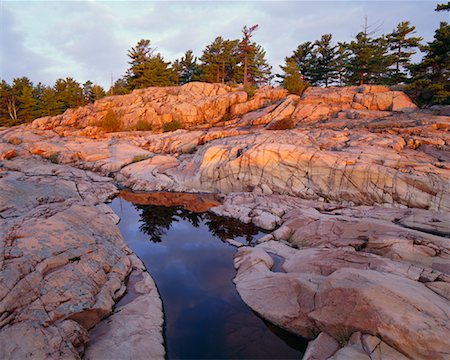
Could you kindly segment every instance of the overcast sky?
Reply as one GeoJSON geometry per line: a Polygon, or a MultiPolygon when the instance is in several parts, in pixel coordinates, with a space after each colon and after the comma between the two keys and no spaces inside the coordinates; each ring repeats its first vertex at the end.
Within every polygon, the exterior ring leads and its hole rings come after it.
{"type": "Polygon", "coordinates": [[[279,65],[301,42],[317,40],[323,33],[332,33],[335,41],[347,41],[360,31],[366,15],[370,24],[380,25],[380,33],[388,33],[401,21],[410,21],[417,29],[417,34],[430,41],[440,21],[449,21],[449,12],[434,12],[437,3],[445,1],[257,1],[209,2],[171,1],[37,1],[29,2],[0,0],[0,77],[10,83],[14,77],[28,76],[34,83],[41,82],[51,86],[57,78],[72,77],[82,83],[88,79],[109,89],[112,75],[115,80],[126,72],[128,64],[127,51],[141,39],[149,39],[166,60],[173,60],[182,56],[186,50],[192,49],[198,57],[206,45],[212,42],[217,35],[232,39],[241,37],[241,30],[244,25],[260,24],[253,39],[265,48],[267,57],[275,72],[279,72],[279,65]]]}

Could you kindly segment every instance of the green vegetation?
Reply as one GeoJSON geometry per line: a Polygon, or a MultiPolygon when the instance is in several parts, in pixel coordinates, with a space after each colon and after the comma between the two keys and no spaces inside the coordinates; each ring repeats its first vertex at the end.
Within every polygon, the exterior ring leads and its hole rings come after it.
{"type": "Polygon", "coordinates": [[[77,263],[82,259],[78,256],[74,256],[76,257],[69,258],[68,261],[72,263],[77,262],[77,263]]]}
{"type": "Polygon", "coordinates": [[[281,66],[281,67],[285,74],[283,77],[282,82],[283,87],[291,94],[300,95],[300,97],[309,85],[309,83],[305,81],[302,75],[298,66],[294,60],[288,59],[285,66],[281,66]]]}
{"type": "Polygon", "coordinates": [[[149,122],[145,120],[139,120],[133,128],[133,130],[138,131],[151,131],[152,129],[152,123],[149,122]]]}
{"type": "Polygon", "coordinates": [[[69,108],[73,108],[85,105],[99,99],[105,95],[104,91],[100,86],[88,81],[82,86],[72,78],[58,79],[52,88],[39,83],[35,85],[26,77],[22,77],[14,79],[11,85],[3,80],[0,83],[0,126],[6,125],[9,126],[30,122],[36,118],[46,116],[52,116],[60,114],[69,108]]]}
{"type": "Polygon", "coordinates": [[[58,164],[59,160],[60,152],[54,152],[50,154],[47,158],[49,161],[55,164],[58,164]]]}
{"type": "Polygon", "coordinates": [[[163,132],[168,132],[175,131],[182,128],[182,126],[180,122],[176,120],[171,120],[173,121],[164,124],[163,127],[163,132]]]}
{"type": "Polygon", "coordinates": [[[293,120],[289,117],[278,121],[274,123],[269,124],[267,127],[268,130],[283,130],[292,129],[294,128],[294,124],[293,120]]]}
{"type": "MultiPolygon", "coordinates": [[[[442,22],[435,33],[434,40],[426,45],[421,44],[422,38],[415,36],[415,27],[408,22],[402,22],[390,33],[386,35],[374,36],[378,29],[372,30],[366,21],[362,31],[350,42],[333,44],[331,34],[324,34],[319,41],[301,43],[291,56],[285,58],[285,64],[281,67],[283,74],[277,76],[281,78],[281,83],[290,93],[301,94],[308,85],[319,86],[373,84],[392,85],[401,84],[416,103],[422,106],[432,104],[450,104],[450,25],[446,22],[442,22]],[[425,53],[420,63],[416,64],[411,63],[412,56],[419,50],[425,53]]],[[[449,11],[450,5],[439,5],[436,11],[449,11]]]]}
{"type": "Polygon", "coordinates": [[[150,155],[135,155],[132,160],[132,163],[134,163],[142,161],[150,158],[150,155]]]}
{"type": "Polygon", "coordinates": [[[119,118],[114,111],[110,109],[111,110],[108,110],[105,116],[99,125],[99,127],[103,128],[106,132],[116,132],[121,130],[122,126],[121,122],[119,118]]]}
{"type": "Polygon", "coordinates": [[[257,89],[257,87],[256,85],[247,83],[248,84],[244,85],[244,89],[243,89],[247,94],[248,99],[250,99],[254,96],[257,89]]]}
{"type": "MultiPolygon", "coordinates": [[[[52,87],[40,83],[36,84],[26,77],[15,78],[10,85],[3,79],[0,83],[0,126],[10,126],[29,122],[38,117],[59,115],[66,110],[91,103],[105,96],[126,94],[136,89],[152,86],[168,86],[184,84],[193,81],[224,83],[231,85],[243,83],[250,98],[256,87],[270,83],[273,77],[271,68],[266,59],[266,53],[262,46],[253,41],[253,36],[259,25],[243,26],[241,39],[226,39],[218,35],[203,51],[198,59],[190,49],[183,56],[171,63],[164,60],[163,56],[152,46],[150,40],[142,39],[128,51],[129,67],[124,75],[115,81],[107,92],[89,80],[82,84],[69,77],[57,80],[52,87]]],[[[331,34],[323,34],[319,40],[305,42],[298,45],[291,55],[285,58],[285,64],[281,66],[282,74],[278,74],[279,81],[290,93],[301,95],[309,85],[318,86],[371,84],[402,85],[419,105],[450,104],[450,28],[448,22],[442,22],[436,31],[433,40],[425,45],[420,42],[424,39],[415,35],[415,27],[407,21],[401,22],[388,34],[376,35],[378,31],[365,22],[362,31],[350,42],[334,43],[331,34]],[[412,64],[412,57],[419,51],[425,54],[418,64],[412,64]]],[[[107,129],[117,129],[118,121],[111,116],[106,123],[107,129]]],[[[437,5],[435,11],[450,11],[450,3],[437,5]]],[[[139,130],[151,130],[147,124],[139,124],[139,130]]]]}

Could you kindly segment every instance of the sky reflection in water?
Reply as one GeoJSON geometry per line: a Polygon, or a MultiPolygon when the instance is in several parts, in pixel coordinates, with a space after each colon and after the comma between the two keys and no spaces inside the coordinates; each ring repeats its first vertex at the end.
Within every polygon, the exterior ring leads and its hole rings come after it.
{"type": "Polygon", "coordinates": [[[151,205],[134,205],[120,198],[116,198],[111,205],[121,219],[119,226],[127,243],[143,261],[157,284],[163,303],[165,315],[165,336],[168,358],[198,358],[209,359],[216,358],[277,359],[300,358],[306,346],[306,341],[283,331],[265,322],[243,303],[232,282],[235,272],[233,265],[233,256],[236,249],[220,239],[231,238],[244,243],[263,235],[254,227],[208,213],[194,213],[179,207],[167,207],[151,205]]]}

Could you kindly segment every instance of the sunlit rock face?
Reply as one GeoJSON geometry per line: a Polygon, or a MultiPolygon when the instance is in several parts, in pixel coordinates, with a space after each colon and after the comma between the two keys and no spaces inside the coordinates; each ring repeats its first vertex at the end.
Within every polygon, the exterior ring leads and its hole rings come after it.
{"type": "MultiPolygon", "coordinates": [[[[37,340],[15,357],[46,348],[76,357],[87,343],[87,329],[110,312],[131,271],[142,271],[129,256],[114,226],[115,218],[102,202],[116,192],[111,180],[133,190],[221,193],[222,205],[216,203],[216,196],[205,202],[189,196],[183,197],[184,204],[200,209],[214,207],[210,210],[271,231],[256,248],[241,247],[235,259],[237,288],[245,302],[269,321],[314,340],[307,352],[309,360],[324,356],[336,359],[375,356],[379,358],[445,358],[450,353],[448,324],[450,259],[448,216],[450,209],[450,119],[446,108],[419,110],[405,94],[380,86],[308,88],[302,96],[289,95],[282,89],[269,87],[258,90],[251,99],[242,90],[218,84],[191,83],[181,87],[140,89],[129,95],[105,98],[91,105],[0,132],[0,217],[3,255],[1,259],[3,290],[0,319],[0,351],[12,351],[21,334],[37,340]],[[107,133],[98,125],[109,109],[120,115],[122,130],[131,129],[140,121],[151,122],[153,131],[126,131],[107,133]],[[176,120],[185,129],[161,133],[164,124],[176,120]],[[285,259],[281,271],[272,271],[272,253],[285,259]],[[77,285],[79,290],[61,290],[61,278],[77,285]],[[94,283],[81,281],[93,271],[98,277],[94,283]],[[31,296],[21,296],[21,286],[29,286],[31,296]],[[49,291],[44,295],[33,290],[38,286],[49,291]],[[82,260],[71,262],[65,252],[82,260]],[[74,308],[68,306],[74,302],[84,304],[74,308]]],[[[98,332],[98,348],[88,347],[92,358],[119,336],[121,327],[110,326],[116,333],[98,332]]],[[[136,338],[136,344],[151,357],[162,356],[162,350],[136,338]]],[[[159,309],[157,303],[145,302],[145,308],[159,309]]],[[[143,296],[155,296],[151,286],[143,296]]],[[[156,344],[161,339],[155,330],[156,344]]],[[[172,203],[169,194],[163,200],[172,203]]],[[[160,323],[157,316],[151,322],[160,323]]]]}

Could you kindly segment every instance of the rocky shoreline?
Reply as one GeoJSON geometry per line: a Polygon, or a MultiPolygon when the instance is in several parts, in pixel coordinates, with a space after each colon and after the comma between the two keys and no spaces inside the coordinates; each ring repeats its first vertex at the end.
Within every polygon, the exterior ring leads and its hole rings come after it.
{"type": "Polygon", "coordinates": [[[376,86],[307,90],[301,99],[279,89],[263,88],[250,100],[245,92],[220,85],[194,83],[178,88],[146,89],[100,101],[53,118],[43,118],[26,125],[0,131],[0,217],[1,229],[0,358],[99,358],[105,351],[154,358],[164,357],[161,302],[154,284],[140,261],[127,248],[115,224],[119,220],[105,202],[117,194],[116,183],[134,190],[220,193],[222,204],[210,210],[272,231],[255,247],[240,247],[235,258],[236,286],[243,300],[261,316],[279,326],[312,340],[304,359],[396,358],[445,359],[450,353],[449,338],[450,274],[449,216],[450,206],[450,118],[435,112],[418,110],[404,94],[376,86]],[[144,118],[156,127],[175,119],[188,129],[169,133],[135,132],[104,133],[96,124],[108,109],[120,109],[124,128],[144,118]],[[126,281],[137,295],[130,303],[114,305],[126,291],[126,281]],[[272,272],[272,255],[284,257],[283,272],[272,272]]]}

